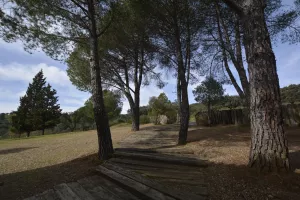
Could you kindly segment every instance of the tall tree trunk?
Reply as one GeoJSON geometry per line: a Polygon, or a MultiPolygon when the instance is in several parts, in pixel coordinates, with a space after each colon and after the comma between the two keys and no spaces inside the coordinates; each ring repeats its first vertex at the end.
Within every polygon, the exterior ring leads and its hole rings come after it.
{"type": "Polygon", "coordinates": [[[139,104],[140,100],[139,93],[136,93],[134,97],[135,98],[134,102],[133,99],[130,104],[131,109],[132,121],[132,131],[139,131],[140,122],[139,109],[139,104]]]}
{"type": "Polygon", "coordinates": [[[272,47],[270,37],[267,27],[264,13],[265,1],[257,0],[249,0],[243,7],[243,14],[240,15],[242,19],[246,45],[248,48],[248,53],[247,58],[249,71],[250,93],[251,94],[250,103],[251,132],[252,136],[249,163],[250,167],[257,167],[262,170],[273,171],[284,169],[289,170],[289,159],[287,139],[284,132],[279,82],[277,73],[275,56],[272,47]]]}
{"type": "Polygon", "coordinates": [[[25,132],[27,133],[27,137],[30,137],[30,131],[25,132]]]}
{"type": "Polygon", "coordinates": [[[177,78],[177,96],[178,106],[177,119],[177,123],[181,124],[180,123],[181,113],[180,108],[182,99],[181,90],[181,86],[179,76],[177,78]]]}
{"type": "Polygon", "coordinates": [[[44,135],[45,129],[43,127],[42,131],[42,135],[44,135]]]}
{"type": "Polygon", "coordinates": [[[133,130],[135,131],[139,131],[140,125],[140,117],[139,119],[140,113],[140,107],[139,109],[140,98],[139,89],[135,94],[134,99],[135,97],[135,101],[134,116],[135,120],[134,121],[135,125],[133,126],[135,126],[133,130]]]}
{"type": "MultiPolygon", "coordinates": [[[[139,129],[139,103],[137,106],[136,104],[132,97],[130,93],[125,91],[124,93],[129,103],[130,107],[132,124],[132,129],[130,130],[134,131],[138,131],[139,129]],[[137,107],[138,105],[138,109],[137,107]]],[[[139,98],[138,96],[137,98],[135,94],[135,99],[139,98]]]]}
{"type": "Polygon", "coordinates": [[[180,39],[180,31],[178,25],[177,18],[175,15],[174,20],[175,24],[174,28],[175,32],[176,52],[177,64],[178,71],[177,69],[177,77],[180,82],[181,101],[179,105],[180,109],[180,126],[178,142],[179,145],[186,144],[188,127],[189,123],[189,109],[188,92],[187,88],[188,86],[185,73],[186,71],[184,65],[182,51],[182,47],[180,39]]]}
{"type": "Polygon", "coordinates": [[[90,42],[91,56],[90,60],[91,72],[91,80],[92,92],[93,106],[98,138],[98,144],[99,148],[98,152],[98,156],[100,160],[105,160],[111,157],[114,151],[112,142],[110,129],[107,114],[105,110],[103,96],[101,81],[98,48],[98,43],[97,26],[95,18],[95,0],[88,0],[88,7],[90,23],[90,42]]]}
{"type": "Polygon", "coordinates": [[[208,103],[208,126],[211,126],[211,101],[209,98],[208,103]]]}

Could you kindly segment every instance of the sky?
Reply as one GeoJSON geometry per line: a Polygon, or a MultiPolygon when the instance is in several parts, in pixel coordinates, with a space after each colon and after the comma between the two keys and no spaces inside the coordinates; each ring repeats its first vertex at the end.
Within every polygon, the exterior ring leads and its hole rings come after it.
{"type": "MultiPolygon", "coordinates": [[[[47,56],[42,52],[34,52],[30,55],[28,52],[24,51],[22,43],[18,42],[14,43],[7,43],[0,39],[0,113],[7,113],[16,110],[19,104],[19,98],[24,95],[29,84],[37,73],[42,69],[47,80],[57,92],[59,99],[59,103],[64,113],[65,112],[72,112],[84,105],[84,102],[90,97],[89,93],[77,90],[76,87],[71,84],[66,72],[67,67],[65,63],[56,61],[47,56]]],[[[290,84],[300,84],[300,44],[292,44],[294,45],[277,43],[273,47],[276,57],[278,74],[281,88],[290,84]]],[[[164,88],[160,89],[153,84],[146,86],[141,89],[141,105],[147,105],[150,97],[157,96],[164,91],[168,97],[172,101],[176,99],[176,80],[170,76],[164,73],[163,80],[168,83],[164,88]]],[[[189,99],[190,103],[195,103],[192,91],[203,79],[203,77],[199,77],[199,81],[197,84],[189,86],[189,99]]],[[[224,88],[226,89],[225,93],[231,95],[235,95],[237,94],[232,85],[225,85],[224,88]]],[[[121,113],[126,113],[130,106],[124,97],[123,109],[121,113]]],[[[237,78],[237,72],[233,73],[237,78]]]]}

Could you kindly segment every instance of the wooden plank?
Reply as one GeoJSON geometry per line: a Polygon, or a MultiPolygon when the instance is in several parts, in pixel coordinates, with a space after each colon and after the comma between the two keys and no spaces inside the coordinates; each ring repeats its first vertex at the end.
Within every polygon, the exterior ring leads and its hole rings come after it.
{"type": "Polygon", "coordinates": [[[87,200],[97,200],[87,191],[77,182],[72,182],[67,184],[78,197],[80,197],[80,199],[87,200]]]}
{"type": "Polygon", "coordinates": [[[95,182],[95,183],[100,185],[100,183],[102,187],[108,190],[113,193],[119,197],[123,200],[139,200],[139,198],[138,198],[126,190],[120,187],[114,183],[110,181],[103,177],[99,176],[94,176],[90,178],[92,179],[91,180],[95,182]]]}
{"type": "Polygon", "coordinates": [[[190,193],[184,193],[186,192],[171,189],[151,180],[147,179],[142,176],[138,174],[120,167],[116,165],[108,164],[110,163],[106,163],[102,166],[100,166],[96,169],[100,171],[104,168],[104,167],[110,170],[114,170],[114,171],[123,175],[124,176],[129,177],[134,180],[147,186],[155,189],[167,195],[171,196],[175,199],[182,200],[203,200],[207,198],[202,196],[192,194],[190,193]]]}
{"type": "MultiPolygon", "coordinates": [[[[157,171],[137,170],[133,170],[135,171],[144,174],[146,176],[150,177],[167,178],[171,178],[183,180],[194,180],[201,179],[202,177],[198,175],[194,174],[184,173],[176,173],[172,172],[170,173],[165,171],[161,171],[155,170],[157,171]]],[[[118,166],[120,166],[119,164],[118,166]]]]}
{"type": "Polygon", "coordinates": [[[123,175],[115,171],[114,171],[102,166],[98,166],[97,168],[97,172],[98,171],[114,180],[119,182],[120,183],[121,183],[128,188],[130,188],[135,191],[136,191],[145,196],[145,198],[149,199],[158,200],[175,200],[175,199],[168,196],[167,196],[159,191],[141,183],[134,180],[129,177],[123,175]]]}
{"type": "Polygon", "coordinates": [[[175,168],[171,169],[167,168],[160,168],[148,166],[144,166],[132,164],[127,164],[115,162],[108,162],[112,164],[117,163],[117,165],[126,169],[130,169],[131,170],[136,171],[147,174],[148,172],[150,176],[152,174],[153,174],[158,177],[174,178],[181,179],[190,179],[190,180],[202,178],[203,174],[203,172],[197,169],[180,169],[180,165],[176,170],[175,168]]]}
{"type": "Polygon", "coordinates": [[[181,184],[193,186],[197,186],[202,185],[206,186],[207,185],[203,179],[193,180],[185,180],[181,179],[167,178],[162,178],[160,179],[156,179],[160,182],[163,182],[164,184],[164,182],[168,184],[169,183],[181,184]]]}
{"type": "Polygon", "coordinates": [[[66,183],[62,183],[64,184],[56,185],[54,188],[55,192],[56,192],[60,199],[65,200],[81,200],[68,186],[66,183]]]}
{"type": "Polygon", "coordinates": [[[123,200],[117,196],[104,188],[100,185],[92,180],[91,177],[89,177],[87,178],[81,179],[77,181],[80,185],[92,195],[95,199],[100,200],[123,200]]]}
{"type": "Polygon", "coordinates": [[[37,197],[33,196],[31,197],[29,197],[23,200],[39,200],[37,197]]]}
{"type": "Polygon", "coordinates": [[[160,149],[149,149],[133,148],[116,148],[115,151],[126,152],[134,152],[151,153],[165,153],[182,154],[194,154],[194,152],[193,150],[185,149],[176,148],[160,149]]]}
{"type": "Polygon", "coordinates": [[[114,155],[117,156],[129,158],[134,159],[149,160],[163,162],[175,164],[185,165],[192,166],[207,167],[208,165],[209,164],[205,161],[196,159],[186,158],[181,158],[169,156],[161,156],[150,154],[135,153],[121,152],[115,152],[114,155]]]}
{"type": "Polygon", "coordinates": [[[144,160],[138,160],[123,158],[113,158],[109,160],[109,162],[114,163],[119,163],[137,166],[141,166],[157,168],[170,169],[184,170],[195,171],[199,169],[197,166],[188,166],[172,164],[157,162],[151,162],[144,160]]]}

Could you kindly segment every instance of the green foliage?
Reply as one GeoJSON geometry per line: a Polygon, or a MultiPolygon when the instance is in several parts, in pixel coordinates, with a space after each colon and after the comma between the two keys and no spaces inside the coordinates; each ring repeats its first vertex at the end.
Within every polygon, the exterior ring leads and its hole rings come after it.
{"type": "Polygon", "coordinates": [[[90,66],[88,58],[89,58],[88,49],[85,48],[79,45],[77,45],[73,52],[70,54],[66,61],[66,62],[68,66],[67,73],[73,85],[75,85],[78,90],[91,92],[91,81],[90,66]]]}
{"type": "MultiPolygon", "coordinates": [[[[93,105],[91,98],[85,102],[84,106],[81,107],[75,111],[70,113],[63,113],[61,117],[60,118],[60,123],[56,128],[56,132],[63,132],[70,131],[72,132],[76,130],[87,130],[95,128],[93,105]]],[[[118,122],[119,118],[122,108],[123,103],[122,102],[122,97],[120,93],[121,92],[115,91],[104,90],[103,92],[104,98],[104,102],[108,117],[110,121],[110,125],[113,125],[119,123],[126,122],[126,120],[120,119],[120,122],[118,122]]]]}
{"type": "Polygon", "coordinates": [[[140,124],[146,124],[150,123],[150,117],[147,115],[141,115],[140,118],[140,124]]]}
{"type": "MultiPolygon", "coordinates": [[[[105,90],[103,92],[104,103],[105,107],[109,120],[112,120],[119,116],[122,110],[123,103],[122,100],[122,96],[120,92],[119,91],[115,91],[105,90]]],[[[86,101],[82,111],[83,115],[84,115],[89,119],[94,119],[93,105],[91,99],[90,99],[86,101]]]]}
{"type": "Polygon", "coordinates": [[[226,107],[230,109],[233,109],[238,107],[243,106],[243,102],[241,98],[238,96],[231,96],[227,95],[223,97],[219,103],[218,103],[220,108],[222,108],[226,107]]]}
{"type": "Polygon", "coordinates": [[[8,114],[2,113],[0,113],[0,137],[1,137],[7,134],[9,130],[10,126],[10,123],[7,116],[8,116],[8,114]]]}
{"type": "Polygon", "coordinates": [[[223,97],[224,91],[222,84],[217,81],[212,77],[206,77],[206,79],[200,84],[202,85],[197,86],[193,91],[194,96],[196,101],[200,103],[202,103],[206,105],[211,104],[213,104],[217,102],[223,97]]]}
{"type": "Polygon", "coordinates": [[[44,77],[42,70],[33,78],[32,84],[30,83],[26,92],[25,96],[20,98],[20,105],[16,112],[12,113],[12,131],[19,134],[25,132],[29,133],[35,130],[43,130],[53,127],[59,123],[59,119],[61,112],[60,107],[58,103],[58,98],[56,95],[56,90],[52,89],[50,85],[46,85],[46,80],[44,77]]]}
{"type": "Polygon", "coordinates": [[[148,115],[149,110],[148,106],[142,106],[139,108],[140,112],[140,116],[143,115],[148,115]]]}
{"type": "Polygon", "coordinates": [[[177,106],[171,103],[171,102],[165,94],[166,93],[162,93],[157,97],[151,97],[149,101],[149,115],[154,119],[154,123],[156,124],[158,123],[157,119],[158,120],[159,115],[165,115],[168,117],[168,121],[173,122],[173,123],[176,122],[177,114],[177,106]]]}
{"type": "Polygon", "coordinates": [[[300,102],[300,84],[296,85],[298,84],[291,84],[291,85],[281,88],[281,98],[283,103],[290,103],[292,104],[296,102],[300,102]]]}
{"type": "Polygon", "coordinates": [[[79,123],[82,118],[82,115],[77,111],[76,111],[72,113],[63,113],[60,118],[60,124],[58,125],[60,129],[60,131],[68,130],[72,132],[77,129],[79,123]]]}
{"type": "Polygon", "coordinates": [[[207,108],[204,104],[198,103],[193,103],[195,104],[190,104],[190,116],[192,117],[197,113],[201,111],[206,111],[207,109],[207,108]]]}

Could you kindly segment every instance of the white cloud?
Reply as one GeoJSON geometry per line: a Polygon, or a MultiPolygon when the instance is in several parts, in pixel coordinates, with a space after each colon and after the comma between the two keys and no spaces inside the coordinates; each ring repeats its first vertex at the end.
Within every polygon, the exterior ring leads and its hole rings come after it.
{"type": "Polygon", "coordinates": [[[34,76],[42,69],[47,80],[50,84],[54,84],[62,86],[70,86],[72,82],[70,82],[66,72],[59,68],[54,66],[50,66],[44,63],[42,63],[35,65],[24,65],[17,63],[9,63],[11,64],[5,65],[0,64],[0,80],[7,81],[20,81],[31,82],[34,76]]]}
{"type": "Polygon", "coordinates": [[[61,103],[67,104],[70,105],[70,104],[72,105],[83,106],[86,100],[84,99],[80,100],[73,98],[63,98],[61,101],[61,103]]]}

